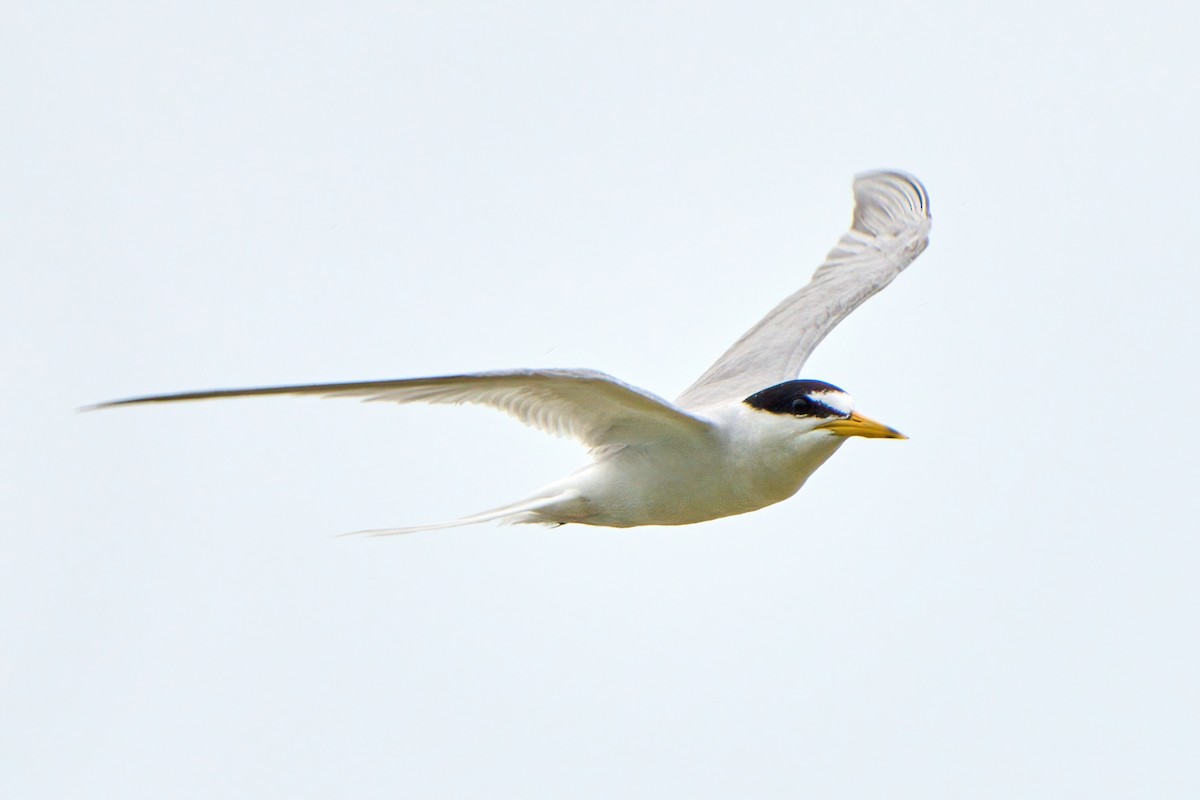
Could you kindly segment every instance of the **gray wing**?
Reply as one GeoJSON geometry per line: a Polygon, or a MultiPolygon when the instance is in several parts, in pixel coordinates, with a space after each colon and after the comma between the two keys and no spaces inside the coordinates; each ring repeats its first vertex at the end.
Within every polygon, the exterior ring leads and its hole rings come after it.
{"type": "Polygon", "coordinates": [[[854,183],[855,205],[851,229],[845,233],[806,286],[780,303],[726,352],[675,402],[683,408],[700,408],[718,403],[740,400],[764,388],[798,377],[801,367],[818,344],[847,315],[890,282],[926,248],[931,223],[927,193],[919,180],[899,172],[874,172],[857,176],[854,183]]]}
{"type": "Polygon", "coordinates": [[[712,423],[682,410],[666,401],[601,372],[589,370],[514,370],[440,377],[203,391],[131,398],[91,406],[88,410],[129,405],[267,395],[304,395],[358,398],[365,401],[416,402],[443,404],[478,404],[501,410],[528,425],[559,436],[570,436],[591,447],[642,443],[671,436],[693,436],[709,432],[712,423]]]}

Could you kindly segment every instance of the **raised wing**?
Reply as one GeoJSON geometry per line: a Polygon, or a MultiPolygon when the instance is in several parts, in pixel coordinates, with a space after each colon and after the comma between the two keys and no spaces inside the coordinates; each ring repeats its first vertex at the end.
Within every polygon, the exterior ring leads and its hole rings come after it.
{"type": "Polygon", "coordinates": [[[403,403],[478,404],[502,410],[524,423],[559,436],[570,436],[593,448],[646,442],[671,436],[707,434],[712,423],[688,413],[659,398],[601,372],[589,370],[516,370],[425,378],[202,391],[140,397],[99,404],[88,408],[94,409],[128,405],[268,395],[310,395],[403,403]]]}
{"type": "Polygon", "coordinates": [[[839,322],[871,296],[886,286],[926,248],[931,222],[927,192],[916,178],[897,172],[876,172],[859,175],[854,181],[855,206],[852,224],[806,286],[783,301],[744,335],[675,401],[680,407],[692,409],[743,399],[762,389],[798,377],[800,369],[816,346],[839,322]]]}

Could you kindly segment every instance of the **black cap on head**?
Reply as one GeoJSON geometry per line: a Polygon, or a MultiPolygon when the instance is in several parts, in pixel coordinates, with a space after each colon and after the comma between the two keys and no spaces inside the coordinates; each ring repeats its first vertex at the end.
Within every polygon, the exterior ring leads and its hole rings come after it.
{"type": "Polygon", "coordinates": [[[821,396],[835,393],[845,396],[845,392],[837,387],[821,381],[811,380],[794,380],[778,384],[751,395],[743,401],[751,407],[771,413],[820,418],[847,417],[848,413],[823,402],[821,396]]]}

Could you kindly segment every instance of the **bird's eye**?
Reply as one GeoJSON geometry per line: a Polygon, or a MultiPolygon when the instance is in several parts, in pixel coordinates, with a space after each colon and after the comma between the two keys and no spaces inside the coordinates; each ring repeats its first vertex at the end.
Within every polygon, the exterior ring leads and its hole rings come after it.
{"type": "Polygon", "coordinates": [[[791,406],[791,410],[793,414],[800,415],[806,415],[811,409],[811,403],[807,398],[803,397],[792,399],[791,406]]]}

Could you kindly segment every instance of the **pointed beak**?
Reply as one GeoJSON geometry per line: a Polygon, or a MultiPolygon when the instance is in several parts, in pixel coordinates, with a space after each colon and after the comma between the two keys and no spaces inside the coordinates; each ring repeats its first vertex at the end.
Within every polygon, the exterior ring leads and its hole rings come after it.
{"type": "Polygon", "coordinates": [[[858,436],[868,438],[878,438],[907,439],[908,437],[898,431],[862,415],[854,411],[848,418],[838,418],[817,426],[817,429],[826,429],[838,435],[846,437],[858,436]]]}

